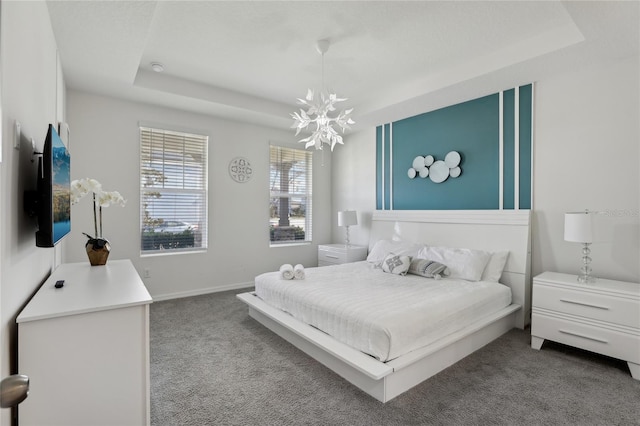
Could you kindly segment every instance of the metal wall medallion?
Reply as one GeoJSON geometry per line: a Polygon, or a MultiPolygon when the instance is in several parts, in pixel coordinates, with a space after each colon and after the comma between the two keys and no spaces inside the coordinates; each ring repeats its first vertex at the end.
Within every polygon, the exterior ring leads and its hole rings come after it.
{"type": "Polygon", "coordinates": [[[242,183],[249,181],[252,177],[253,173],[252,168],[250,162],[246,158],[242,157],[236,157],[231,160],[229,164],[229,173],[232,179],[237,182],[242,183]]]}

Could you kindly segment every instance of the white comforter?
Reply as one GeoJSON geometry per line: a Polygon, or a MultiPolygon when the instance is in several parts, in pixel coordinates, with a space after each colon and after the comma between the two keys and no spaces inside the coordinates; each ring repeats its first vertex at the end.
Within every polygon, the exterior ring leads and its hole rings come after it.
{"type": "Polygon", "coordinates": [[[342,342],[382,361],[387,361],[431,343],[474,322],[479,319],[511,304],[511,290],[500,283],[484,282],[472,282],[456,279],[435,280],[414,275],[399,276],[383,272],[372,264],[363,262],[306,269],[306,280],[283,280],[279,272],[272,272],[259,275],[255,280],[255,293],[265,302],[290,314],[294,317],[323,331],[342,342]]]}

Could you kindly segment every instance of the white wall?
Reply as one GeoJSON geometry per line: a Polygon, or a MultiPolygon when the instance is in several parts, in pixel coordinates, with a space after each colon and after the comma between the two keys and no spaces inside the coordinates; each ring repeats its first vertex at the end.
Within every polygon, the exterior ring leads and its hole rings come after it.
{"type": "MultiPolygon", "coordinates": [[[[536,82],[534,122],[533,237],[532,267],[534,275],[547,270],[577,274],[581,263],[581,246],[563,240],[564,212],[588,209],[608,212],[600,221],[606,241],[592,244],[592,252],[594,275],[608,278],[640,282],[640,230],[638,214],[640,205],[639,149],[640,129],[638,122],[640,115],[639,58],[635,56],[618,62],[597,64],[573,70],[536,82]]],[[[368,244],[369,221],[375,206],[375,131],[371,129],[345,137],[345,145],[334,154],[333,195],[334,210],[357,209],[362,223],[350,229],[352,243],[368,244]]],[[[333,220],[333,241],[343,241],[345,231],[337,226],[333,220]]]]}
{"type": "Polygon", "coordinates": [[[351,244],[367,246],[369,242],[369,236],[372,213],[375,209],[376,203],[376,144],[375,127],[345,136],[345,145],[336,147],[332,157],[333,163],[332,190],[334,212],[332,216],[334,242],[345,242],[345,229],[337,226],[337,211],[344,210],[356,210],[358,214],[358,225],[349,228],[351,244]]]}
{"type": "MultiPolygon", "coordinates": [[[[282,263],[301,263],[308,267],[317,265],[317,244],[331,241],[331,202],[330,187],[331,157],[327,156],[321,166],[321,153],[315,153],[313,167],[313,245],[270,248],[268,232],[269,166],[269,141],[275,141],[299,148],[305,147],[295,142],[293,132],[234,122],[187,112],[108,98],[70,90],[67,97],[68,118],[71,136],[72,178],[92,177],[100,181],[106,190],[119,190],[127,200],[126,207],[112,206],[103,211],[104,236],[111,241],[112,248],[110,259],[131,258],[141,276],[147,267],[152,275],[144,281],[154,300],[253,285],[253,278],[259,273],[277,270],[282,263]],[[203,132],[209,136],[209,248],[206,253],[140,257],[139,204],[139,121],[156,123],[203,132]],[[235,183],[228,174],[228,162],[236,156],[246,157],[252,164],[254,172],[252,180],[246,183],[235,183]]],[[[65,262],[87,261],[84,246],[86,239],[81,232],[93,233],[91,203],[87,197],[72,207],[72,234],[66,241],[65,262]]]]}
{"type": "MultiPolygon", "coordinates": [[[[64,111],[57,111],[57,76],[56,47],[45,2],[10,2],[4,1],[0,3],[1,11],[0,35],[2,58],[2,160],[0,164],[0,247],[1,353],[1,378],[15,372],[17,346],[15,318],[25,303],[48,275],[54,263],[54,249],[42,249],[35,246],[35,222],[23,214],[22,201],[23,190],[35,189],[36,163],[31,163],[31,150],[30,139],[34,137],[37,149],[41,151],[49,123],[57,123],[56,117],[64,115],[64,111]],[[13,120],[18,120],[22,126],[21,150],[13,149],[13,120]]],[[[0,410],[0,424],[10,425],[10,410],[0,410]]]]}
{"type": "Polygon", "coordinates": [[[534,207],[533,272],[537,273],[547,270],[575,273],[581,265],[581,248],[579,244],[563,241],[564,212],[588,209],[607,212],[600,222],[604,241],[592,244],[592,267],[596,276],[640,282],[640,227],[639,223],[640,191],[639,159],[640,129],[638,121],[640,110],[639,56],[613,63],[599,64],[565,73],[538,83],[536,87],[534,178],[534,207]]]}

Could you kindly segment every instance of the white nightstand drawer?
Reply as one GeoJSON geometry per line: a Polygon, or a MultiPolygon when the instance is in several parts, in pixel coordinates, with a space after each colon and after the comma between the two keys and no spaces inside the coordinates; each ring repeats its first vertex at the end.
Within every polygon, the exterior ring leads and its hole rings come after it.
{"type": "Polygon", "coordinates": [[[318,263],[323,262],[335,264],[340,264],[346,262],[346,252],[318,250],[318,263]]]}
{"type": "Polygon", "coordinates": [[[565,344],[636,363],[640,363],[640,350],[639,335],[574,321],[545,315],[534,312],[532,316],[532,323],[531,332],[532,336],[538,337],[565,344]]]}
{"type": "Polygon", "coordinates": [[[365,260],[367,255],[367,248],[363,246],[352,246],[347,247],[343,244],[327,244],[318,246],[318,266],[325,266],[335,264],[341,264],[365,260]]]}
{"type": "Polygon", "coordinates": [[[636,328],[640,326],[640,304],[633,300],[576,290],[561,288],[545,285],[537,285],[533,294],[532,302],[533,306],[593,319],[636,328]]]}

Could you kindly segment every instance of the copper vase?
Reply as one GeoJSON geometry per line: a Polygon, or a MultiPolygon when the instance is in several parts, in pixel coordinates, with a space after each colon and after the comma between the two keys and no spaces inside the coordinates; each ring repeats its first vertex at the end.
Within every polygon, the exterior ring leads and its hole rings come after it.
{"type": "Polygon", "coordinates": [[[110,251],[110,245],[108,241],[104,239],[98,238],[90,238],[87,242],[85,246],[88,257],[92,266],[105,265],[107,261],[110,251]]]}

